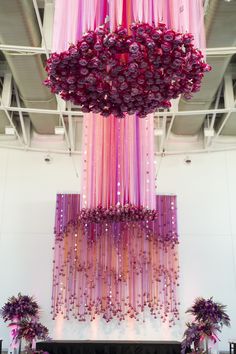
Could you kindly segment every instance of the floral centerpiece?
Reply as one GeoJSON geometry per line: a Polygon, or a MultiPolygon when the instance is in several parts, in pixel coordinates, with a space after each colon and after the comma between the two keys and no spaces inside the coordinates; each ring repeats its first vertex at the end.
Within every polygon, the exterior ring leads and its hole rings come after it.
{"type": "Polygon", "coordinates": [[[0,311],[0,314],[4,321],[4,322],[11,321],[18,321],[22,319],[34,318],[38,318],[39,312],[39,306],[33,298],[26,295],[21,295],[21,293],[19,293],[17,297],[13,296],[9,298],[0,311]]]}
{"type": "Polygon", "coordinates": [[[137,221],[153,221],[158,218],[157,211],[146,208],[142,206],[137,206],[130,204],[123,205],[118,205],[112,206],[108,208],[104,208],[101,206],[92,209],[90,208],[86,209],[86,208],[82,209],[78,218],[80,222],[87,223],[93,222],[96,223],[100,223],[105,222],[110,223],[114,222],[137,221]]]}
{"type": "Polygon", "coordinates": [[[104,116],[112,114],[117,117],[124,117],[126,112],[130,115],[137,113],[139,117],[144,117],[160,108],[167,108],[171,106],[170,100],[183,94],[186,99],[190,99],[193,93],[199,91],[204,73],[210,71],[211,67],[204,61],[203,54],[194,46],[192,33],[180,33],[168,28],[165,24],[161,23],[156,27],[146,23],[133,23],[128,30],[119,25],[112,33],[107,26],[101,26],[83,35],[82,39],[76,44],[72,44],[67,50],[61,53],[53,53],[48,60],[46,69],[48,76],[44,83],[50,88],[53,93],[59,94],[65,100],[81,106],[83,112],[99,113],[104,116]]]}
{"type": "Polygon", "coordinates": [[[27,295],[23,295],[20,293],[16,296],[11,296],[8,300],[0,310],[0,314],[4,321],[5,322],[10,321],[9,327],[11,328],[11,333],[12,341],[11,346],[14,348],[19,347],[22,339],[25,340],[27,346],[26,347],[28,352],[32,352],[33,343],[36,339],[40,339],[44,340],[48,338],[48,329],[39,322],[39,307],[37,303],[34,298],[27,295]]]}
{"type": "Polygon", "coordinates": [[[216,302],[214,302],[212,297],[208,299],[200,298],[196,299],[192,307],[185,312],[194,315],[194,320],[190,323],[186,323],[187,328],[184,333],[184,337],[182,343],[182,348],[181,353],[184,354],[193,347],[194,353],[208,353],[209,349],[208,345],[208,341],[215,343],[219,340],[218,335],[224,325],[228,327],[230,324],[230,319],[225,310],[226,306],[216,302]]]}

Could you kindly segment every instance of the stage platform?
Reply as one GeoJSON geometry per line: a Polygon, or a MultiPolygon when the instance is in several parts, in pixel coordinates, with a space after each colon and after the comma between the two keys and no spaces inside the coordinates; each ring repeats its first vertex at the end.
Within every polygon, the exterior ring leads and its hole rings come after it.
{"type": "Polygon", "coordinates": [[[99,341],[86,340],[88,341],[61,341],[39,342],[36,345],[37,350],[41,350],[46,351],[50,354],[180,354],[181,348],[180,342],[174,341],[107,341],[103,340],[99,341]]]}

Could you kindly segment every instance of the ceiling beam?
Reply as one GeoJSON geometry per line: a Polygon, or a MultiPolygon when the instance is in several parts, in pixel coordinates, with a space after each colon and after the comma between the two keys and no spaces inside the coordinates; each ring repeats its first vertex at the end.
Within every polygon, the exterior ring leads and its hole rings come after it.
{"type": "MultiPolygon", "coordinates": [[[[69,152],[67,148],[67,150],[54,149],[46,148],[39,148],[26,146],[12,145],[8,145],[4,143],[0,143],[0,148],[4,149],[8,149],[19,150],[36,152],[49,154],[51,153],[55,154],[74,155],[82,155],[82,151],[78,150],[72,151],[74,152],[69,152]]],[[[214,153],[228,151],[235,151],[236,149],[236,143],[230,147],[218,148],[209,148],[208,150],[201,148],[203,149],[185,150],[165,151],[165,156],[179,155],[194,154],[214,153]]],[[[163,156],[163,152],[154,152],[155,156],[163,156]]]]}
{"type": "Polygon", "coordinates": [[[166,137],[166,126],[167,118],[165,115],[162,119],[162,123],[160,128],[162,129],[162,135],[160,136],[159,151],[160,152],[164,152],[165,141],[166,137]]]}
{"type": "Polygon", "coordinates": [[[18,139],[21,144],[21,145],[25,146],[25,145],[20,135],[19,134],[17,129],[13,121],[13,120],[8,111],[4,105],[2,98],[1,96],[0,98],[0,104],[1,104],[0,108],[4,111],[9,122],[14,131],[14,132],[18,139]]]}
{"type": "Polygon", "coordinates": [[[5,106],[9,106],[11,104],[12,90],[12,75],[9,71],[4,74],[3,86],[2,93],[2,104],[3,104],[5,108],[5,106]]]}
{"type": "MultiPolygon", "coordinates": [[[[216,133],[214,141],[215,141],[218,136],[219,136],[221,132],[231,115],[231,113],[236,112],[236,110],[234,109],[230,109],[230,110],[226,115],[223,120],[218,130],[217,129],[217,133],[216,133]]],[[[236,99],[234,102],[234,108],[236,105],[236,99]]]]}
{"type": "MultiPolygon", "coordinates": [[[[74,121],[72,119],[72,115],[70,114],[68,114],[68,121],[69,135],[71,146],[71,151],[74,151],[75,149],[75,128],[74,121]]],[[[71,111],[71,102],[68,102],[67,105],[69,111],[71,111]]]]}
{"type": "MultiPolygon", "coordinates": [[[[44,46],[46,53],[47,60],[48,58],[49,60],[50,52],[47,46],[47,43],[45,35],[43,28],[43,26],[40,15],[38,6],[36,0],[32,0],[38,23],[40,30],[40,31],[42,38],[42,42],[44,46]]],[[[71,145],[69,137],[67,131],[63,115],[61,107],[61,98],[57,95],[55,95],[56,98],[59,111],[59,115],[65,132],[65,138],[69,151],[71,151],[71,145]]]]}
{"type": "Polygon", "coordinates": [[[28,54],[46,54],[46,49],[42,47],[32,47],[26,46],[12,45],[0,44],[0,50],[6,52],[14,52],[28,54]]]}
{"type": "MultiPolygon", "coordinates": [[[[54,12],[54,5],[52,1],[45,1],[44,11],[43,18],[43,32],[45,35],[45,40],[47,48],[50,50],[52,49],[53,34],[53,30],[54,12]]],[[[42,40],[41,46],[44,47],[44,43],[42,40]]]]}
{"type": "MultiPolygon", "coordinates": [[[[236,112],[236,107],[231,107],[233,108],[223,108],[213,109],[201,110],[181,111],[175,112],[174,115],[177,116],[181,115],[182,116],[192,116],[200,114],[228,113],[229,111],[234,112],[236,112]]],[[[10,111],[16,111],[16,112],[20,111],[26,113],[37,113],[41,114],[41,113],[45,114],[45,118],[46,120],[48,114],[60,114],[60,111],[58,109],[52,110],[48,109],[34,108],[21,107],[21,108],[13,106],[6,106],[5,108],[10,111]]],[[[83,118],[83,112],[79,111],[74,111],[62,110],[61,113],[64,115],[72,114],[72,118],[76,118],[80,117],[83,118]]],[[[155,118],[156,118],[161,115],[162,116],[166,116],[170,117],[174,114],[170,112],[159,112],[161,113],[156,112],[155,114],[155,118]]],[[[4,110],[3,107],[0,106],[0,110],[4,110]]]]}
{"type": "MultiPolygon", "coordinates": [[[[220,85],[220,86],[217,93],[215,104],[214,108],[217,109],[219,105],[220,98],[223,86],[223,81],[220,85]]],[[[216,113],[215,112],[212,116],[208,129],[213,130],[214,128],[215,121],[216,117],[216,113]]],[[[212,143],[213,137],[209,137],[209,135],[206,140],[205,138],[205,148],[208,149],[208,148],[212,143]]]]}
{"type": "Polygon", "coordinates": [[[236,104],[236,99],[234,98],[234,94],[232,77],[231,73],[226,73],[225,77],[224,78],[224,91],[225,107],[229,109],[229,110],[222,120],[222,121],[216,133],[214,140],[215,141],[220,134],[231,115],[234,111],[236,104]]]}
{"type": "Polygon", "coordinates": [[[176,116],[176,114],[179,110],[179,105],[180,97],[179,97],[176,99],[172,100],[172,108],[171,106],[170,110],[172,113],[171,121],[170,122],[168,126],[168,131],[167,129],[166,137],[165,141],[164,148],[165,149],[167,143],[170,136],[172,127],[176,116]]]}
{"type": "MultiPolygon", "coordinates": [[[[25,145],[29,145],[29,139],[27,137],[26,129],[23,114],[21,111],[18,111],[21,127],[23,139],[25,145]]],[[[15,83],[14,84],[14,89],[17,105],[20,109],[20,106],[21,108],[20,101],[18,90],[15,83]]]]}

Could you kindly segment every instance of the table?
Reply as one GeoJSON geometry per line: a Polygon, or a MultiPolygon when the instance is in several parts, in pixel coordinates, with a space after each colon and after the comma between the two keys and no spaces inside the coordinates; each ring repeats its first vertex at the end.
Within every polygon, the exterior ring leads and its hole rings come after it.
{"type": "Polygon", "coordinates": [[[46,351],[52,354],[180,354],[181,350],[181,343],[176,341],[104,341],[89,341],[58,341],[38,342],[36,345],[36,349],[46,351]]]}
{"type": "Polygon", "coordinates": [[[235,341],[231,341],[229,342],[230,354],[236,354],[236,339],[235,341]]]}

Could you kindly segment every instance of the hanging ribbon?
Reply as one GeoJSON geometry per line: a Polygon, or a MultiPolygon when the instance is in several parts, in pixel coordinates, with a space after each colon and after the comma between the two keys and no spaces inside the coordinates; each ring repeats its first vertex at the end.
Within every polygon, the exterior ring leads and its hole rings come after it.
{"type": "MultiPolygon", "coordinates": [[[[178,262],[178,241],[176,211],[176,198],[172,196],[155,196],[154,179],[154,118],[152,113],[143,119],[133,115],[120,119],[111,115],[106,118],[94,113],[85,113],[83,121],[82,178],[82,195],[58,195],[55,228],[55,250],[53,278],[52,312],[54,319],[60,312],[67,319],[72,315],[80,321],[93,320],[99,315],[109,322],[114,317],[121,321],[128,317],[138,319],[147,307],[154,318],[160,318],[164,321],[168,320],[171,326],[179,316],[177,293],[179,271],[178,262]],[[152,213],[153,209],[157,214],[157,218],[152,213]]],[[[196,40],[200,42],[203,38],[199,31],[197,21],[189,21],[189,17],[195,11],[202,12],[199,0],[158,1],[150,0],[112,0],[108,2],[104,0],[56,0],[53,47],[56,51],[67,50],[68,42],[80,39],[82,34],[89,30],[93,30],[104,24],[109,18],[109,27],[112,32],[120,23],[127,27],[134,21],[142,21],[156,24],[161,21],[177,30],[188,30],[191,22],[192,30],[197,32],[196,40]],[[67,29],[64,33],[61,28],[67,29]]],[[[124,54],[123,60],[128,60],[124,54]]]]}

